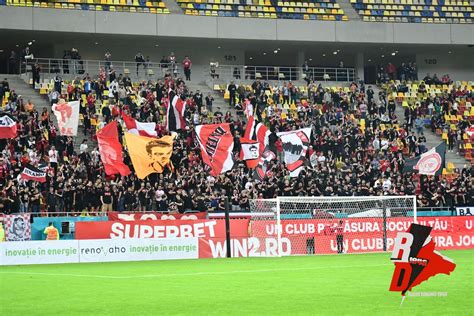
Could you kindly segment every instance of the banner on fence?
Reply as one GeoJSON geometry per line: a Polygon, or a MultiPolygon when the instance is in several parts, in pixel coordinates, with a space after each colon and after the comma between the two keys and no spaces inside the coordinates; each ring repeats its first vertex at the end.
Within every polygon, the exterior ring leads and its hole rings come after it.
{"type": "Polygon", "coordinates": [[[30,218],[30,214],[14,214],[10,215],[4,215],[6,241],[26,241],[31,239],[31,231],[30,218]]]}
{"type": "MultiPolygon", "coordinates": [[[[94,222],[76,222],[76,239],[118,239],[141,238],[188,238],[193,237],[204,238],[225,237],[225,220],[220,220],[149,220],[145,221],[116,221],[94,222]]],[[[248,236],[249,219],[236,219],[230,221],[231,231],[234,236],[248,236]]]]}
{"type": "Polygon", "coordinates": [[[198,242],[197,238],[180,238],[178,239],[140,239],[72,240],[46,241],[32,241],[0,243],[0,265],[46,264],[59,263],[102,262],[129,261],[163,260],[176,259],[194,259],[198,258],[198,242]]]}
{"type": "MultiPolygon", "coordinates": [[[[349,253],[383,251],[384,247],[383,233],[384,225],[382,218],[345,218],[347,219],[320,219],[298,220],[282,220],[282,239],[287,239],[292,254],[307,254],[311,253],[324,254],[337,253],[337,235],[335,228],[340,220],[344,223],[342,231],[344,252],[349,253]]],[[[474,247],[474,220],[467,217],[419,217],[417,223],[433,227],[431,234],[437,245],[437,249],[461,249],[474,247]]],[[[387,239],[386,246],[388,251],[392,250],[395,238],[398,232],[407,231],[413,220],[409,218],[388,218],[386,223],[387,229],[387,239]]],[[[262,240],[272,237],[276,238],[277,234],[275,221],[253,221],[250,236],[262,240]]],[[[267,251],[265,242],[260,242],[259,248],[254,251],[261,254],[267,251]]]]}
{"type": "Polygon", "coordinates": [[[148,213],[126,212],[108,212],[108,219],[111,221],[127,221],[150,220],[189,220],[206,219],[208,213],[204,212],[193,213],[179,214],[167,214],[156,212],[148,213]]]}
{"type": "Polygon", "coordinates": [[[465,207],[456,207],[456,215],[459,216],[474,216],[474,206],[469,206],[465,207]]]}
{"type": "Polygon", "coordinates": [[[164,239],[159,240],[147,238],[149,239],[117,239],[95,240],[83,240],[79,241],[80,257],[80,262],[103,262],[126,261],[168,260],[171,259],[198,259],[198,247],[197,238],[186,238],[164,239]]]}
{"type": "Polygon", "coordinates": [[[12,265],[35,264],[70,263],[79,263],[79,258],[78,241],[74,240],[62,240],[60,241],[25,241],[0,243],[0,265],[12,265]]]}

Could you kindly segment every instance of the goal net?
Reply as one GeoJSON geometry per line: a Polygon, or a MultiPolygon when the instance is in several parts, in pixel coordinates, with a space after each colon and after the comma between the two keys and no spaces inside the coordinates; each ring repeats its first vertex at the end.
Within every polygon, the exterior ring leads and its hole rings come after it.
{"type": "Polygon", "coordinates": [[[260,199],[251,201],[252,218],[250,222],[249,233],[249,256],[280,256],[371,252],[390,251],[398,231],[407,231],[411,223],[416,222],[416,198],[412,196],[377,196],[375,197],[279,197],[275,199],[260,199]]]}

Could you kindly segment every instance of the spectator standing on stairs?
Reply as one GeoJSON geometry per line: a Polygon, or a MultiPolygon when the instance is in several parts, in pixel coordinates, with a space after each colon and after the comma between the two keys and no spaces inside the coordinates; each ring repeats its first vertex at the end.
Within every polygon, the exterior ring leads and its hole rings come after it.
{"type": "Polygon", "coordinates": [[[189,81],[191,80],[191,76],[190,78],[191,73],[191,69],[192,63],[188,56],[185,56],[184,60],[183,61],[183,68],[186,80],[189,81]]]}
{"type": "Polygon", "coordinates": [[[105,66],[105,70],[108,71],[108,69],[109,69],[111,65],[111,61],[112,57],[111,53],[107,51],[104,56],[105,66]]]}
{"type": "Polygon", "coordinates": [[[136,73],[138,77],[139,66],[142,65],[145,70],[145,61],[144,56],[140,53],[142,52],[138,52],[135,56],[136,68],[136,73]]]}
{"type": "Polygon", "coordinates": [[[236,86],[232,80],[228,87],[229,95],[229,105],[231,106],[235,105],[235,99],[237,87],[236,86]]]}
{"type": "Polygon", "coordinates": [[[8,73],[11,74],[17,74],[18,72],[18,57],[15,51],[11,51],[10,58],[9,56],[8,63],[8,73]]]}
{"type": "Polygon", "coordinates": [[[81,144],[80,147],[79,151],[80,151],[81,154],[87,152],[88,147],[87,140],[88,139],[84,139],[81,144]]]}
{"type": "Polygon", "coordinates": [[[33,86],[36,82],[37,83],[39,84],[40,80],[40,74],[41,70],[40,66],[36,63],[35,63],[32,68],[33,86]]]}
{"type": "Polygon", "coordinates": [[[239,98],[239,103],[242,104],[243,104],[245,96],[245,87],[242,82],[238,85],[237,91],[239,98]]]}
{"type": "Polygon", "coordinates": [[[208,112],[212,113],[212,108],[214,99],[211,94],[212,93],[209,93],[205,100],[206,100],[206,105],[208,112]]]}
{"type": "Polygon", "coordinates": [[[59,75],[58,72],[53,79],[54,81],[54,90],[58,92],[59,93],[61,93],[62,87],[62,79],[59,75]]]}
{"type": "Polygon", "coordinates": [[[197,90],[193,97],[193,99],[195,104],[198,108],[198,112],[201,113],[201,111],[203,103],[203,96],[199,89],[197,90]]]}
{"type": "Polygon", "coordinates": [[[176,55],[175,57],[174,52],[171,52],[169,57],[168,58],[169,64],[170,62],[170,67],[174,77],[178,76],[177,75],[177,68],[176,55]]]}

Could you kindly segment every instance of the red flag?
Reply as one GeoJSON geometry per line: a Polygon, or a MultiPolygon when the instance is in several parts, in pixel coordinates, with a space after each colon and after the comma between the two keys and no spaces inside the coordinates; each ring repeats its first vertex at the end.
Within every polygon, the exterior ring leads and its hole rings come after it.
{"type": "Polygon", "coordinates": [[[169,94],[166,122],[168,131],[173,131],[185,129],[186,125],[185,117],[185,112],[186,104],[181,98],[181,97],[177,95],[171,90],[169,94]]]}
{"type": "Polygon", "coordinates": [[[269,136],[271,133],[265,125],[259,122],[256,122],[253,116],[250,116],[247,123],[246,129],[244,135],[245,138],[253,140],[257,140],[260,144],[260,154],[262,154],[266,146],[268,146],[269,142],[269,136]]]}
{"type": "Polygon", "coordinates": [[[7,115],[5,115],[0,117],[0,139],[15,138],[17,135],[17,124],[12,118],[7,115]]]}
{"type": "Polygon", "coordinates": [[[120,175],[125,176],[130,175],[130,170],[128,166],[124,164],[122,154],[122,147],[118,139],[117,122],[113,121],[97,132],[97,136],[99,148],[100,156],[105,168],[105,172],[107,175],[111,175],[119,173],[120,175]]]}
{"type": "Polygon", "coordinates": [[[21,179],[35,181],[42,183],[46,182],[46,171],[38,168],[29,164],[26,164],[26,165],[20,176],[21,179]]]}
{"type": "Polygon", "coordinates": [[[234,163],[232,154],[234,143],[233,136],[230,130],[230,125],[226,123],[219,124],[199,125],[195,127],[197,139],[201,149],[201,154],[204,162],[211,167],[211,175],[216,176],[229,170],[232,169],[234,163]]]}
{"type": "Polygon", "coordinates": [[[157,137],[156,127],[156,123],[152,122],[140,122],[134,119],[122,112],[122,117],[129,133],[137,135],[152,137],[157,137]]]}

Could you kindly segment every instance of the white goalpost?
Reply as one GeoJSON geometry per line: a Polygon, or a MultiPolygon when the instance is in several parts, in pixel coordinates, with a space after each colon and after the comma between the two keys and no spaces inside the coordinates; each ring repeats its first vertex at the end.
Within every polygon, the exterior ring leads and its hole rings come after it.
{"type": "Polygon", "coordinates": [[[251,201],[252,216],[249,229],[251,253],[257,256],[278,256],[355,253],[391,251],[397,232],[402,231],[407,231],[411,223],[417,223],[416,196],[382,196],[360,197],[301,197],[278,197],[274,199],[259,199],[251,201]]]}

